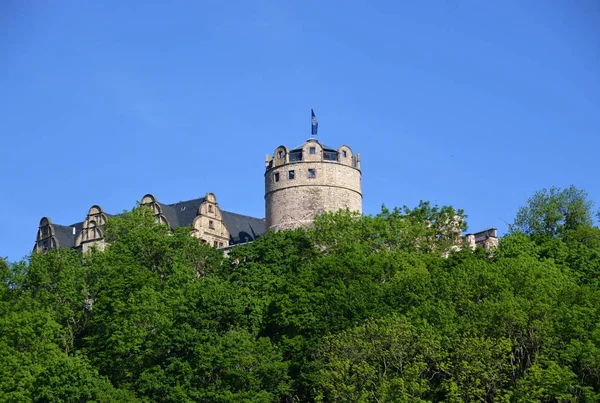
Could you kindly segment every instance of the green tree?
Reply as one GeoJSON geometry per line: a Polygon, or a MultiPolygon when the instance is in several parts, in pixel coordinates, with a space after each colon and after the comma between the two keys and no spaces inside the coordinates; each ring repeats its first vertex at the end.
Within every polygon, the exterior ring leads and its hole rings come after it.
{"type": "Polygon", "coordinates": [[[426,402],[434,396],[431,379],[435,378],[445,357],[441,345],[440,338],[431,327],[425,324],[414,325],[405,317],[396,314],[376,320],[368,321],[364,324],[329,337],[321,343],[315,354],[315,368],[312,381],[316,391],[316,401],[331,402],[368,402],[383,401],[406,402],[426,402]]]}
{"type": "Polygon", "coordinates": [[[574,230],[582,226],[592,226],[592,215],[593,202],[589,200],[586,192],[573,186],[565,189],[554,187],[537,191],[528,201],[527,205],[520,208],[510,229],[514,232],[518,231],[530,235],[540,235],[554,237],[564,235],[566,231],[574,230]]]}
{"type": "Polygon", "coordinates": [[[9,264],[0,259],[0,401],[25,401],[290,402],[295,401],[420,402],[597,402],[600,394],[600,232],[585,216],[556,208],[563,218],[547,219],[545,212],[557,203],[578,205],[556,189],[532,222],[542,230],[517,231],[504,237],[494,252],[455,248],[465,224],[463,213],[450,207],[439,208],[423,202],[415,208],[385,210],[373,217],[341,212],[320,215],[312,228],[267,233],[251,244],[232,249],[228,257],[192,237],[185,228],[173,231],[157,223],[149,210],[140,208],[110,219],[104,229],[109,243],[105,250],[84,254],[63,250],[34,255],[27,261],[9,264]]]}

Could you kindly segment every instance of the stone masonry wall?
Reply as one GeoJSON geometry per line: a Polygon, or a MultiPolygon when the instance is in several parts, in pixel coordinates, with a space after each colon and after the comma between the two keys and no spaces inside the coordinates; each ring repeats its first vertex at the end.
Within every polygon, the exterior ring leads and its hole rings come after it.
{"type": "Polygon", "coordinates": [[[287,229],[310,224],[316,214],[344,209],[362,213],[361,177],[361,171],[348,164],[335,161],[324,161],[320,156],[320,146],[318,155],[309,155],[307,147],[313,146],[314,142],[308,142],[303,157],[303,161],[276,163],[265,172],[265,201],[267,228],[274,229],[287,229]],[[309,177],[309,169],[314,169],[314,177],[309,177]],[[290,180],[289,173],[294,170],[294,178],[290,180]],[[278,173],[279,181],[275,180],[278,173]]]}

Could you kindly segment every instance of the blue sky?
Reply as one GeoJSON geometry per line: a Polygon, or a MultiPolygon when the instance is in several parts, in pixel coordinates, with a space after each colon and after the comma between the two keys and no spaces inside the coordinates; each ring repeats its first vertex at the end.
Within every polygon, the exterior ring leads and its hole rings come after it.
{"type": "Polygon", "coordinates": [[[279,145],[297,146],[310,135],[310,105],[314,106],[319,122],[319,141],[332,147],[347,144],[362,156],[364,213],[377,214],[382,206],[416,206],[421,199],[466,209],[470,232],[496,225],[503,234],[519,208],[538,188],[573,185],[586,190],[599,208],[598,152],[600,144],[600,4],[596,1],[293,1],[270,0],[141,2],[9,1],[0,3],[0,255],[15,261],[30,253],[41,216],[65,225],[84,220],[90,205],[98,204],[111,214],[130,208],[148,192],[167,204],[215,193],[223,210],[264,217],[264,157],[279,145]]]}

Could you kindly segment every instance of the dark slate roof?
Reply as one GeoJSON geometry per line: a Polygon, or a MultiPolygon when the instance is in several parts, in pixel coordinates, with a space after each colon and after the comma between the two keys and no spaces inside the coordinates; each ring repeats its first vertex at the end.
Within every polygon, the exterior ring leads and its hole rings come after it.
{"type": "MultiPolygon", "coordinates": [[[[266,225],[264,219],[252,217],[226,211],[222,211],[223,218],[223,222],[230,233],[230,243],[234,244],[247,242],[253,240],[266,232],[266,225]]],[[[204,197],[171,204],[165,204],[159,203],[163,213],[173,229],[181,227],[190,226],[197,215],[201,204],[205,201],[204,197]]]]}
{"type": "Polygon", "coordinates": [[[204,202],[205,197],[186,201],[182,201],[177,203],[166,205],[161,204],[161,208],[163,208],[163,213],[167,218],[173,229],[186,226],[190,226],[197,215],[201,204],[204,202]]]}
{"type": "Polygon", "coordinates": [[[243,243],[252,241],[266,232],[266,223],[264,219],[247,216],[225,211],[222,211],[223,221],[230,234],[230,243],[233,244],[243,243]]]}
{"type": "Polygon", "coordinates": [[[83,228],[83,222],[84,221],[80,222],[70,225],[70,227],[75,227],[76,229],[76,233],[78,234],[83,228]]]}
{"type": "Polygon", "coordinates": [[[302,150],[305,145],[310,142],[314,142],[319,144],[322,148],[324,152],[325,151],[337,152],[337,149],[334,149],[323,144],[319,143],[319,141],[315,139],[308,139],[307,141],[291,150],[290,151],[290,152],[294,151],[298,151],[302,150]]]}
{"type": "MultiPolygon", "coordinates": [[[[226,211],[222,211],[223,222],[230,234],[230,244],[236,244],[252,241],[266,232],[266,224],[265,219],[257,218],[226,211]]],[[[167,219],[172,229],[183,227],[190,226],[197,215],[201,204],[205,201],[205,197],[171,204],[165,204],[159,203],[163,214],[167,219]]],[[[61,248],[75,247],[76,238],[83,228],[83,222],[79,222],[69,226],[54,224],[55,236],[58,241],[61,248]],[[73,235],[73,226],[75,229],[75,235],[73,235]]],[[[104,213],[109,217],[116,216],[110,214],[104,213]]]]}
{"type": "Polygon", "coordinates": [[[179,222],[179,220],[176,211],[174,207],[170,205],[166,205],[161,203],[157,203],[161,206],[162,214],[167,218],[168,222],[171,227],[171,229],[175,229],[179,227],[180,227],[179,222]]]}
{"type": "Polygon", "coordinates": [[[77,232],[73,235],[73,226],[65,226],[58,224],[52,224],[54,229],[56,239],[58,242],[60,248],[70,248],[75,247],[75,242],[77,234],[81,231],[82,223],[78,223],[80,228],[75,227],[77,232]]]}
{"type": "Polygon", "coordinates": [[[472,235],[475,237],[475,242],[478,243],[485,241],[487,238],[492,237],[497,237],[497,229],[495,228],[491,228],[471,234],[467,234],[467,236],[472,235]]]}

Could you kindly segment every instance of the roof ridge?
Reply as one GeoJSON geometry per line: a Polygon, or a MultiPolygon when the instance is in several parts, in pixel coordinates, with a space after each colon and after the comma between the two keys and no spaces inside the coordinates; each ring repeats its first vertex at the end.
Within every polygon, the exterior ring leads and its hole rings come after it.
{"type": "Polygon", "coordinates": [[[175,202],[176,203],[167,204],[159,202],[159,204],[169,206],[173,206],[184,203],[192,202],[196,201],[205,200],[205,196],[197,198],[192,199],[175,202]]]}
{"type": "Polygon", "coordinates": [[[262,220],[266,219],[265,218],[261,218],[247,215],[233,212],[228,211],[224,210],[220,210],[224,213],[226,213],[239,216],[241,217],[252,218],[262,220]]]}
{"type": "Polygon", "coordinates": [[[69,225],[69,226],[61,224],[56,223],[52,223],[52,226],[56,226],[60,227],[69,228],[73,226],[74,225],[69,225]]]}

